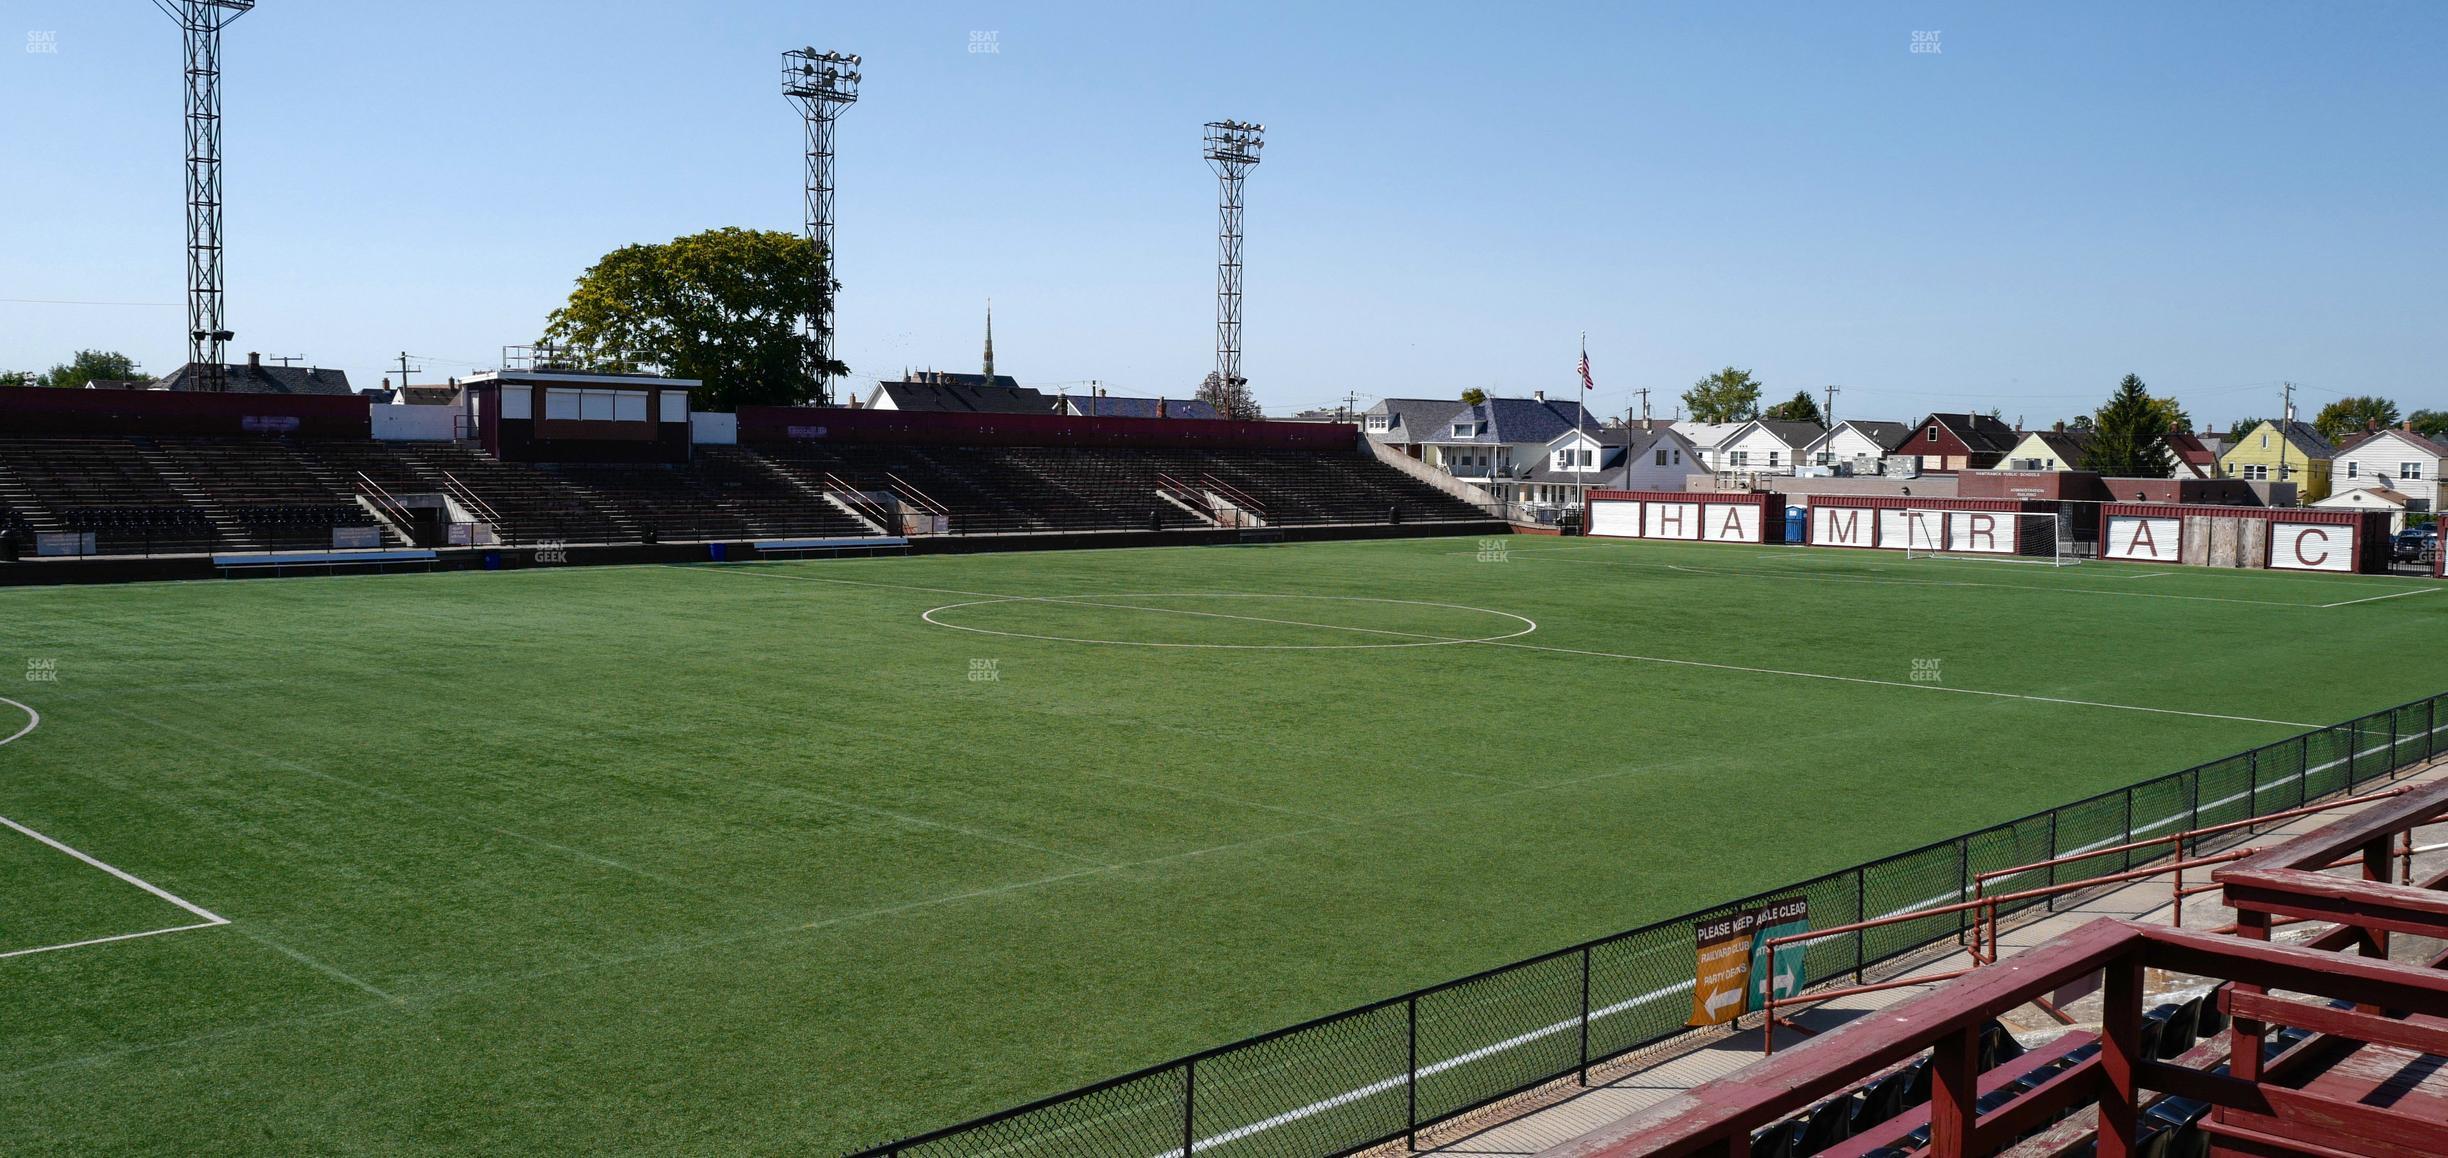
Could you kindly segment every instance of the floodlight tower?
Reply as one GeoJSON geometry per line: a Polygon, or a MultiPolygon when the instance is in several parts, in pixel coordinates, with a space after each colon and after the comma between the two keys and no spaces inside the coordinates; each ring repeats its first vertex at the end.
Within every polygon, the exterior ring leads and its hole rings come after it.
{"type": "Polygon", "coordinates": [[[1227,120],[1205,124],[1204,155],[1219,180],[1216,371],[1230,398],[1232,388],[1247,383],[1241,375],[1241,330],[1243,270],[1243,184],[1250,169],[1259,163],[1264,125],[1227,120]]]}
{"type": "Polygon", "coordinates": [[[221,159],[221,29],[254,7],[255,0],[154,0],[157,6],[179,24],[184,35],[185,176],[187,208],[187,309],[190,363],[200,365],[201,389],[218,391],[224,388],[227,345],[233,335],[225,322],[221,159]]]}
{"type": "MultiPolygon", "coordinates": [[[[811,248],[821,256],[828,282],[836,272],[834,240],[834,158],[835,124],[844,109],[857,101],[861,59],[858,55],[819,51],[809,47],[783,53],[782,93],[800,108],[804,127],[806,167],[804,217],[811,248]]],[[[810,306],[808,324],[817,352],[816,377],[820,403],[832,402],[830,366],[835,348],[832,295],[828,292],[810,306]]]]}

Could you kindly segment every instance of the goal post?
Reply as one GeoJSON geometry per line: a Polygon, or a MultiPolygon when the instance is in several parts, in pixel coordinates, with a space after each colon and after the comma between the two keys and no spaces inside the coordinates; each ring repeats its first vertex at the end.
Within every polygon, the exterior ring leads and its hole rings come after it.
{"type": "Polygon", "coordinates": [[[1906,557],[2069,566],[2081,562],[2069,521],[2060,512],[2026,512],[1909,508],[1900,512],[1906,557]]]}

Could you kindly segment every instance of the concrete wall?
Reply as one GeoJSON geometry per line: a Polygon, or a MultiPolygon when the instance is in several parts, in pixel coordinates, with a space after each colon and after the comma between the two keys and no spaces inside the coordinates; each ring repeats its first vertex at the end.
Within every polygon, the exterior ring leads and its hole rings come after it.
{"type": "Polygon", "coordinates": [[[369,407],[373,439],[384,441],[450,441],[456,436],[457,422],[464,412],[458,407],[449,405],[376,405],[369,407]]]}
{"type": "Polygon", "coordinates": [[[1454,497],[1493,510],[1498,504],[1494,496],[1484,488],[1464,482],[1437,468],[1415,459],[1378,440],[1362,436],[1357,439],[1358,443],[1380,461],[1411,477],[1427,483],[1454,497]]]}

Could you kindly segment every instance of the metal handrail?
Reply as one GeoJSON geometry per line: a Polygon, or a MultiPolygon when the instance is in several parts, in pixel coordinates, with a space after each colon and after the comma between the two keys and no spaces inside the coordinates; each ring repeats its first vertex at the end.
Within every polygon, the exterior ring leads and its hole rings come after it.
{"type": "Polygon", "coordinates": [[[413,519],[407,508],[378,483],[359,470],[355,475],[358,493],[372,502],[378,515],[393,521],[396,530],[414,546],[413,519]]]}
{"type": "Polygon", "coordinates": [[[906,501],[914,500],[914,504],[930,514],[950,518],[952,511],[915,486],[895,473],[887,472],[885,477],[893,484],[894,493],[906,501]]]}
{"type": "Polygon", "coordinates": [[[827,493],[848,505],[856,515],[869,521],[881,531],[888,534],[897,533],[900,529],[898,517],[871,498],[862,490],[831,472],[823,472],[819,478],[827,488],[827,493]]]}

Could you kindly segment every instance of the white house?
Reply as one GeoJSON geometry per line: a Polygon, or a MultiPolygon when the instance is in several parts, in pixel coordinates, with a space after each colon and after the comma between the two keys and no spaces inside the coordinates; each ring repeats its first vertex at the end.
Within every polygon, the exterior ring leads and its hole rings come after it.
{"type": "Polygon", "coordinates": [[[1766,419],[1756,419],[1740,425],[1720,442],[1709,463],[1716,471],[1789,476],[1801,461],[1806,448],[1826,434],[1825,430],[1814,423],[1766,419]]]}
{"type": "Polygon", "coordinates": [[[1639,426],[1567,431],[1549,444],[1545,458],[1523,474],[1518,490],[1520,500],[1538,518],[1538,512],[1580,508],[1587,492],[1592,489],[1682,491],[1688,475],[1695,469],[1693,449],[1688,439],[1677,431],[1658,425],[1645,429],[1639,426]]]}
{"type": "Polygon", "coordinates": [[[1687,422],[1678,424],[1676,428],[1693,447],[1696,460],[1701,467],[1712,470],[1720,468],[1719,452],[1727,440],[1747,426],[1748,422],[1708,423],[1687,422]]]}
{"type": "Polygon", "coordinates": [[[2390,528],[2392,534],[2404,530],[2408,511],[2413,500],[2407,495],[2386,487],[2362,486],[2334,491],[2330,496],[2309,505],[2316,509],[2385,510],[2391,515],[2390,528]]]}
{"type": "Polygon", "coordinates": [[[1910,437],[1913,427],[1899,422],[1849,420],[1824,433],[1803,448],[1804,460],[1807,465],[1824,466],[1850,464],[1876,472],[1886,456],[1892,453],[1910,437]]]}
{"type": "Polygon", "coordinates": [[[2404,495],[2410,504],[2405,510],[2415,513],[2434,512],[2438,509],[2440,477],[2448,461],[2448,447],[2408,430],[2395,428],[2367,431],[2343,441],[2332,461],[2331,480],[2333,495],[2352,489],[2389,489],[2404,495]]]}

